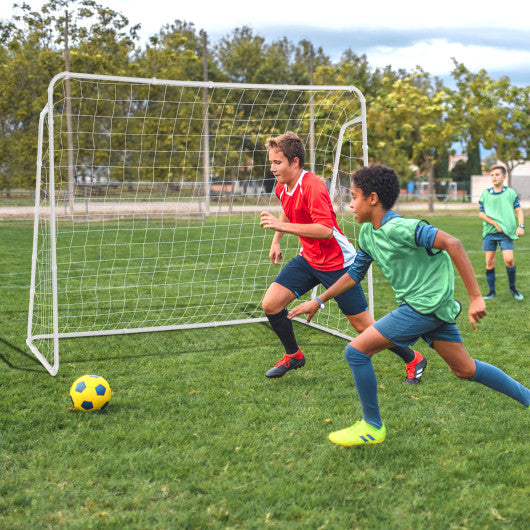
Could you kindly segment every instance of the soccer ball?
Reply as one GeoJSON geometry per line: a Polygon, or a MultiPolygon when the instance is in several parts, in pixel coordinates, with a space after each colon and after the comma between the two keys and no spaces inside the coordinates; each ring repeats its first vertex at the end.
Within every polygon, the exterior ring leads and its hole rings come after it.
{"type": "Polygon", "coordinates": [[[75,409],[88,411],[93,410],[100,410],[105,408],[108,404],[111,398],[111,390],[109,384],[103,377],[96,375],[83,375],[74,381],[70,389],[70,396],[75,409]]]}

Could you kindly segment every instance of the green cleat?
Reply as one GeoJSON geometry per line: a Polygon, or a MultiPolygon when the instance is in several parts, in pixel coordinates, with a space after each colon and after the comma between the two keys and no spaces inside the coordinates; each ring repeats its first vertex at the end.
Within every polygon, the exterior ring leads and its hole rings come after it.
{"type": "Polygon", "coordinates": [[[384,442],[386,435],[386,429],[384,425],[379,429],[369,424],[363,420],[361,420],[349,427],[341,430],[329,433],[328,438],[329,436],[330,441],[338,445],[346,447],[369,444],[378,444],[384,442]]]}

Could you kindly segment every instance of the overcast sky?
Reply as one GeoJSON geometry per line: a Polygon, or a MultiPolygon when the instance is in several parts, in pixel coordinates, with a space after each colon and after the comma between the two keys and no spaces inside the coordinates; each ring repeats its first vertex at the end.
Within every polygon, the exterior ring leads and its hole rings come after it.
{"type": "MultiPolygon", "coordinates": [[[[198,30],[205,29],[213,43],[236,28],[245,25],[252,27],[254,33],[272,41],[285,36],[294,43],[306,38],[336,61],[342,52],[350,47],[358,56],[365,53],[372,68],[390,65],[395,69],[404,68],[410,71],[417,65],[449,82],[453,56],[474,73],[483,67],[494,79],[507,74],[514,84],[530,86],[530,8],[527,0],[445,0],[433,3],[422,0],[378,0],[362,2],[351,0],[303,0],[287,2],[255,2],[251,0],[188,0],[184,2],[165,0],[98,0],[98,2],[124,14],[132,25],[140,23],[142,27],[141,35],[143,40],[158,32],[162,26],[177,19],[193,23],[198,30]]],[[[0,0],[0,19],[10,19],[13,14],[12,5],[14,1],[0,0]]],[[[34,8],[42,6],[43,0],[24,0],[34,8]]]]}

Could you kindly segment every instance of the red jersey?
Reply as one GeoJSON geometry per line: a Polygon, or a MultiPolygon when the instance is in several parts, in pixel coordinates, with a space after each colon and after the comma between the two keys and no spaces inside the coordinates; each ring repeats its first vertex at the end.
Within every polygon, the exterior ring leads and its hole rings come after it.
{"type": "Polygon", "coordinates": [[[303,170],[291,193],[287,191],[287,185],[278,183],[274,191],[281,202],[283,210],[291,223],[308,224],[318,223],[333,229],[333,237],[329,239],[316,239],[299,236],[302,248],[300,253],[313,268],[320,270],[338,270],[348,267],[353,263],[356,252],[353,246],[339,228],[329,194],[323,181],[312,173],[303,170]]]}

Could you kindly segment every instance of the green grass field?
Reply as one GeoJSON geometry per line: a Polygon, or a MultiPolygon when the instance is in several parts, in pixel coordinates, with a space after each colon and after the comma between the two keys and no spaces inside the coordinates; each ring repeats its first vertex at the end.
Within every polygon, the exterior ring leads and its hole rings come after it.
{"type": "MultiPolygon", "coordinates": [[[[346,341],[296,323],[297,335],[308,361],[305,367],[278,380],[267,380],[263,374],[282,354],[275,335],[266,324],[67,340],[61,341],[61,365],[57,377],[50,377],[25,346],[32,240],[32,223],[0,223],[0,528],[392,528],[529,528],[529,411],[513,401],[478,384],[458,380],[434,352],[418,343],[430,361],[421,386],[403,386],[404,367],[395,355],[383,351],[374,358],[382,415],[387,427],[387,438],[383,445],[348,449],[335,446],[327,440],[327,432],[349,425],[360,418],[360,408],[344,353],[346,341]],[[98,373],[108,379],[114,394],[105,414],[71,411],[68,393],[72,381],[85,373],[98,373]]],[[[530,243],[525,237],[515,244],[519,288],[527,298],[516,303],[508,292],[502,259],[498,255],[498,297],[488,303],[488,315],[473,333],[464,314],[458,321],[465,343],[472,356],[497,365],[524,384],[529,385],[528,301],[530,297],[530,243]]],[[[480,223],[476,215],[427,216],[414,213],[462,239],[485,292],[484,260],[480,245],[480,223]]],[[[376,318],[394,307],[392,291],[378,270],[374,270],[376,318]]],[[[457,297],[468,308],[465,291],[459,277],[456,286],[457,297]]]]}

